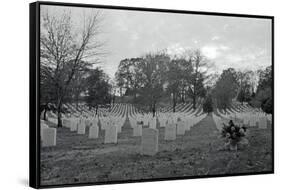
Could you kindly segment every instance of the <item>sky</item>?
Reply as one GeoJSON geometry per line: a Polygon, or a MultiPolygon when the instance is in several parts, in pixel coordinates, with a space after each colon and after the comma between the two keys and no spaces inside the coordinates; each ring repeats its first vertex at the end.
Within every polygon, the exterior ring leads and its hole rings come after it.
{"type": "MultiPolygon", "coordinates": [[[[209,72],[220,72],[224,69],[231,67],[240,70],[256,70],[271,65],[271,20],[267,19],[233,17],[202,15],[155,12],[132,11],[124,10],[98,9],[102,13],[101,34],[98,38],[105,43],[103,48],[107,54],[102,57],[102,62],[99,66],[103,68],[110,77],[114,77],[114,75],[117,70],[119,64],[122,59],[143,56],[145,53],[159,51],[165,49],[170,55],[181,54],[190,49],[200,49],[213,65],[209,72]]],[[[87,8],[47,6],[43,5],[41,13],[48,10],[49,14],[53,14],[59,16],[64,10],[68,11],[70,10],[73,17],[73,22],[78,29],[82,27],[83,15],[86,15],[93,11],[97,11],[97,9],[87,8]]]]}

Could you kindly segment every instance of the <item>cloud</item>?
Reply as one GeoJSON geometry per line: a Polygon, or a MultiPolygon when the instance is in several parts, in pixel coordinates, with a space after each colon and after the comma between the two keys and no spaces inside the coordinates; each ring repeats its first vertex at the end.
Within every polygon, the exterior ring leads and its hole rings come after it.
{"type": "Polygon", "coordinates": [[[229,24],[225,24],[224,26],[223,24],[223,30],[225,31],[229,28],[229,24]]]}
{"type": "Polygon", "coordinates": [[[225,51],[229,49],[230,48],[224,45],[206,45],[202,47],[202,51],[205,56],[210,59],[214,59],[218,57],[225,51]]]}
{"type": "Polygon", "coordinates": [[[139,34],[136,32],[134,32],[131,36],[131,40],[135,41],[139,39],[139,34]]]}
{"type": "Polygon", "coordinates": [[[192,40],[192,41],[195,45],[199,44],[199,41],[195,39],[192,40]]]}
{"type": "Polygon", "coordinates": [[[215,59],[218,55],[218,52],[216,47],[212,46],[204,46],[202,49],[203,54],[209,58],[211,59],[215,59]]]}
{"type": "Polygon", "coordinates": [[[213,41],[219,40],[221,38],[218,36],[214,36],[210,39],[213,41]]]}
{"type": "Polygon", "coordinates": [[[186,46],[182,46],[181,43],[175,43],[171,45],[167,48],[167,53],[170,55],[182,55],[187,51],[188,47],[186,46]]]}
{"type": "Polygon", "coordinates": [[[127,22],[127,18],[124,15],[120,14],[122,15],[118,15],[118,17],[114,17],[111,19],[114,19],[114,26],[115,30],[123,32],[125,32],[129,31],[129,26],[127,22]]]}
{"type": "Polygon", "coordinates": [[[243,59],[241,55],[235,54],[228,54],[230,55],[226,55],[225,57],[227,61],[227,62],[234,63],[235,63],[243,61],[243,59]]]}

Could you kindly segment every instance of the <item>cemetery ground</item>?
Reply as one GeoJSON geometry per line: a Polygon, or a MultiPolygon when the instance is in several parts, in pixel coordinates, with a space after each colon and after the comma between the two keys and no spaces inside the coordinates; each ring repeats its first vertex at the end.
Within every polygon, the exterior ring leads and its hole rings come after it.
{"type": "MultiPolygon", "coordinates": [[[[87,135],[80,135],[64,127],[57,129],[57,147],[41,147],[41,185],[87,183],[113,181],[134,180],[196,176],[251,173],[272,171],[272,140],[270,128],[266,129],[250,128],[247,135],[250,145],[249,147],[243,150],[233,151],[226,151],[221,149],[223,142],[213,120],[212,115],[208,116],[192,127],[190,131],[186,131],[185,135],[177,135],[176,141],[168,141],[164,140],[164,128],[157,127],[159,131],[159,152],[153,156],[145,156],[140,154],[141,137],[133,137],[133,131],[127,118],[121,132],[118,135],[118,144],[104,144],[104,131],[100,130],[99,139],[89,139],[87,135]]],[[[88,133],[89,128],[86,128],[86,134],[88,133]]],[[[48,126],[52,127],[51,122],[48,126]]]]}

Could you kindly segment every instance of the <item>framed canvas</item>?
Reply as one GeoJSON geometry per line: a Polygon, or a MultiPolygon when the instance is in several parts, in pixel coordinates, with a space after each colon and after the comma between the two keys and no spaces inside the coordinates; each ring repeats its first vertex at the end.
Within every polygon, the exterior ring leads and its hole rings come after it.
{"type": "Polygon", "coordinates": [[[269,16],[175,10],[47,2],[35,2],[30,4],[30,187],[41,188],[137,182],[260,174],[274,173],[274,16],[269,16]]]}

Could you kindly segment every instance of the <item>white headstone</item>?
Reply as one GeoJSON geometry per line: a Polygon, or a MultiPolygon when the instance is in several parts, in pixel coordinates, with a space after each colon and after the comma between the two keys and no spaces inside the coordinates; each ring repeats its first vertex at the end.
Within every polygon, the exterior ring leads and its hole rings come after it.
{"type": "Polygon", "coordinates": [[[267,114],[266,116],[269,121],[272,122],[272,114],[267,114]]]}
{"type": "Polygon", "coordinates": [[[64,124],[65,127],[70,129],[71,127],[71,120],[69,119],[65,119],[64,123],[65,121],[65,126],[64,124]]]}
{"type": "Polygon", "coordinates": [[[191,124],[188,120],[187,118],[185,121],[186,131],[189,131],[191,127],[191,124]]]}
{"type": "Polygon", "coordinates": [[[86,127],[90,127],[91,125],[91,120],[90,119],[86,119],[85,122],[86,127]]]}
{"type": "Polygon", "coordinates": [[[143,125],[146,126],[150,125],[149,124],[148,118],[146,117],[144,117],[143,121],[143,125]]]}
{"type": "Polygon", "coordinates": [[[129,118],[130,127],[133,128],[135,128],[137,125],[137,120],[136,120],[133,118],[129,118]]]}
{"type": "Polygon", "coordinates": [[[249,125],[249,117],[248,116],[244,116],[243,119],[243,124],[247,126],[249,125]]]}
{"type": "Polygon", "coordinates": [[[99,134],[99,127],[96,125],[92,125],[91,127],[90,125],[89,132],[89,138],[98,138],[99,134]]]}
{"type": "Polygon", "coordinates": [[[59,124],[58,123],[58,119],[53,117],[49,117],[48,120],[49,121],[53,123],[55,125],[59,124]]]}
{"type": "Polygon", "coordinates": [[[160,119],[159,117],[160,127],[165,127],[166,125],[167,119],[163,117],[161,117],[160,119]]]}
{"type": "Polygon", "coordinates": [[[43,128],[42,131],[42,145],[43,147],[56,146],[56,129],[54,128],[43,128]]]}
{"type": "Polygon", "coordinates": [[[186,130],[185,123],[184,121],[178,121],[177,126],[177,135],[184,135],[185,133],[185,128],[186,130]]]}
{"type": "Polygon", "coordinates": [[[142,124],[137,124],[133,129],[133,136],[142,136],[142,124]]]}
{"type": "Polygon", "coordinates": [[[109,125],[105,130],[105,139],[104,143],[117,143],[117,127],[114,125],[109,125]]]}
{"type": "Polygon", "coordinates": [[[40,124],[41,129],[40,130],[40,134],[42,140],[43,133],[43,129],[48,128],[49,128],[47,124],[42,122],[40,124]]]}
{"type": "Polygon", "coordinates": [[[164,139],[167,140],[176,140],[176,125],[174,124],[168,124],[165,128],[165,134],[164,139]]]}
{"type": "Polygon", "coordinates": [[[78,121],[76,118],[73,118],[71,121],[71,126],[70,124],[71,128],[70,126],[70,131],[77,131],[78,121]]]}
{"type": "Polygon", "coordinates": [[[114,124],[117,128],[117,132],[120,133],[122,132],[122,127],[123,123],[120,121],[115,121],[111,123],[113,123],[113,126],[114,124]]]}
{"type": "Polygon", "coordinates": [[[141,149],[141,154],[144,155],[155,155],[158,151],[158,130],[156,129],[148,128],[144,128],[142,131],[141,149]]]}
{"type": "Polygon", "coordinates": [[[157,120],[156,117],[155,117],[151,118],[151,119],[149,123],[149,127],[153,129],[156,129],[157,124],[157,120]]]}
{"type": "Polygon", "coordinates": [[[98,120],[94,119],[93,118],[90,122],[90,126],[95,126],[99,127],[98,124],[98,120]]]}
{"type": "Polygon", "coordinates": [[[62,124],[65,128],[66,127],[67,119],[66,118],[62,118],[62,124]]]}
{"type": "Polygon", "coordinates": [[[250,122],[249,123],[250,127],[256,127],[256,120],[253,115],[251,118],[250,116],[250,122]]]}
{"type": "Polygon", "coordinates": [[[86,127],[85,122],[86,121],[82,120],[78,123],[78,128],[77,133],[80,134],[85,134],[86,127]]]}
{"type": "Polygon", "coordinates": [[[267,127],[267,118],[264,116],[260,117],[259,120],[258,127],[261,129],[266,129],[267,127]]]}
{"type": "Polygon", "coordinates": [[[101,118],[101,129],[106,130],[106,129],[109,125],[109,121],[108,118],[101,118]]]}

